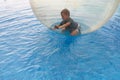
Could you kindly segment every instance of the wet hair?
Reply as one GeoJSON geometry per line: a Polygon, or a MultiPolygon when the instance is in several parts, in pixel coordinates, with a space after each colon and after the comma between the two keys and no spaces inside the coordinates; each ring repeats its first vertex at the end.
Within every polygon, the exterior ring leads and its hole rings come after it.
{"type": "Polygon", "coordinates": [[[61,14],[64,13],[66,15],[70,16],[70,11],[69,10],[65,8],[65,10],[64,8],[61,12],[61,14]]]}

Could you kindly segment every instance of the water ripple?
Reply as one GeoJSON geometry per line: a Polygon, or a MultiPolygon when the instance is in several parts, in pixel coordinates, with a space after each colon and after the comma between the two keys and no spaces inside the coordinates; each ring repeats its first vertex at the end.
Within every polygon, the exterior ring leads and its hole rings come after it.
{"type": "MultiPolygon", "coordinates": [[[[0,57],[1,55],[0,62],[0,74],[1,72],[0,79],[3,80],[56,80],[88,80],[88,78],[92,80],[94,79],[99,80],[105,79],[110,80],[114,79],[115,80],[119,80],[120,73],[119,67],[120,57],[119,52],[120,54],[119,46],[120,48],[120,34],[120,18],[119,9],[112,18],[100,29],[95,32],[88,34],[76,36],[67,36],[50,30],[40,23],[33,14],[31,9],[30,6],[24,6],[19,9],[10,11],[9,9],[15,9],[13,8],[6,9],[2,8],[0,11],[0,23],[0,57]],[[8,13],[3,14],[5,10],[8,13]],[[108,74],[108,72],[110,73],[112,74],[108,74]]],[[[26,4],[28,4],[27,1],[26,4]]]]}

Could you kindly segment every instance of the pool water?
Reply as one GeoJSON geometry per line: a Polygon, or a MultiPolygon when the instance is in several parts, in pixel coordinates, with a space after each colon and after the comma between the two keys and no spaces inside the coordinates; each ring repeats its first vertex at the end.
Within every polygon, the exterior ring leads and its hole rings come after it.
{"type": "Polygon", "coordinates": [[[0,8],[0,80],[119,80],[120,78],[120,24],[120,6],[118,9],[111,19],[106,23],[103,27],[96,31],[91,33],[77,36],[66,36],[62,34],[54,32],[49,29],[42,24],[38,21],[33,13],[28,0],[1,0],[0,3],[1,3],[0,8]]]}

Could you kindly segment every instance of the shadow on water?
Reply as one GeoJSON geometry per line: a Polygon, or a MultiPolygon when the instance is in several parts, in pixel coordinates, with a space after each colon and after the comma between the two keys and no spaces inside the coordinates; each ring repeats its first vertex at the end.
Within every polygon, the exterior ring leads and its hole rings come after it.
{"type": "MultiPolygon", "coordinates": [[[[69,78],[69,76],[73,76],[76,77],[76,76],[71,74],[71,72],[73,72],[78,69],[77,66],[73,66],[78,63],[73,59],[71,57],[75,57],[73,56],[72,56],[71,51],[71,45],[73,48],[76,44],[77,38],[78,40],[81,36],[82,35],[74,36],[68,36],[55,32],[52,31],[48,29],[41,33],[45,35],[44,38],[44,42],[42,42],[43,43],[45,43],[42,45],[45,45],[44,48],[41,49],[43,51],[40,51],[39,50],[40,55],[39,58],[43,61],[39,63],[40,67],[36,70],[39,72],[45,72],[47,73],[43,73],[44,77],[46,76],[47,78],[51,80],[54,79],[52,80],[58,79],[60,80],[69,78]]],[[[40,50],[41,45],[41,41],[36,44],[40,44],[39,49],[40,50]]],[[[81,76],[81,80],[83,78],[82,76],[84,75],[78,75],[81,76]]],[[[76,74],[80,72],[75,72],[76,74]]],[[[41,77],[43,77],[42,74],[41,77]]]]}

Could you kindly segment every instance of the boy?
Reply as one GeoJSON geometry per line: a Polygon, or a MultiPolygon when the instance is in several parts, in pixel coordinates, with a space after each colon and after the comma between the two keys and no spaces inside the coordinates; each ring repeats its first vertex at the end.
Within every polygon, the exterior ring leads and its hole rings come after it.
{"type": "Polygon", "coordinates": [[[73,19],[70,18],[70,13],[68,9],[63,9],[61,12],[61,16],[63,20],[60,24],[61,25],[57,25],[53,28],[56,29],[62,29],[62,31],[67,30],[71,33],[69,34],[73,36],[78,34],[79,32],[80,34],[80,31],[78,23],[74,22],[73,19]]]}

